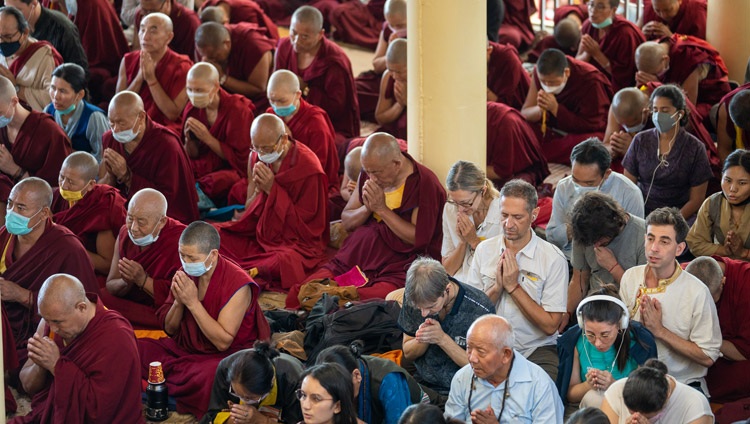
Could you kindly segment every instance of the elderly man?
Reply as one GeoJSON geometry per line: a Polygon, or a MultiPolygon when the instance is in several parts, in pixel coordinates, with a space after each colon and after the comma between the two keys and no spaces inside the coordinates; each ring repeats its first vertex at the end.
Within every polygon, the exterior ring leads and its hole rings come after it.
{"type": "Polygon", "coordinates": [[[240,95],[227,93],[221,86],[219,73],[211,63],[199,62],[190,69],[187,76],[187,91],[190,102],[183,112],[183,130],[184,146],[190,161],[194,176],[201,190],[217,204],[225,203],[229,191],[233,185],[246,176],[248,157],[250,153],[250,126],[253,120],[254,107],[251,101],[240,95]]]}
{"type": "Polygon", "coordinates": [[[645,245],[647,264],[630,268],[621,278],[619,296],[630,310],[632,319],[640,322],[655,336],[659,359],[666,364],[671,375],[681,382],[707,393],[707,388],[704,380],[707,370],[719,356],[722,338],[715,306],[708,288],[697,279],[683,270],[675,259],[686,250],[685,240],[689,227],[677,208],[658,208],[646,217],[646,231],[645,245]]]}
{"type": "Polygon", "coordinates": [[[502,217],[503,233],[478,244],[470,269],[467,283],[484,291],[495,305],[497,314],[507,318],[516,330],[516,339],[513,348],[530,361],[540,366],[555,380],[557,375],[558,359],[556,344],[558,329],[566,312],[568,273],[567,261],[561,251],[550,243],[539,238],[531,228],[539,212],[537,193],[533,185],[521,180],[511,180],[500,191],[500,213],[502,217]]]}
{"type": "Polygon", "coordinates": [[[720,351],[722,355],[708,370],[706,381],[711,394],[711,400],[720,403],[733,401],[745,397],[750,390],[750,329],[750,312],[746,306],[750,300],[750,263],[716,256],[712,257],[703,256],[695,259],[689,263],[685,270],[706,284],[716,305],[722,338],[720,351]]]}
{"type": "Polygon", "coordinates": [[[303,280],[307,274],[318,267],[324,258],[329,236],[327,204],[328,182],[317,157],[308,147],[291,139],[285,131],[284,122],[277,116],[263,113],[254,120],[250,134],[254,148],[248,166],[247,200],[244,213],[238,221],[218,225],[223,241],[221,253],[235,260],[246,269],[255,269],[251,272],[262,286],[286,289],[303,280]]]}
{"type": "Polygon", "coordinates": [[[170,49],[169,44],[174,35],[172,21],[168,16],[162,13],[152,13],[142,19],[138,35],[141,49],[128,53],[124,56],[120,65],[116,92],[121,92],[125,90],[137,93],[141,96],[146,112],[156,122],[179,133],[182,125],[181,114],[188,100],[186,92],[186,75],[192,64],[191,59],[170,49]]]}
{"type": "Polygon", "coordinates": [[[46,279],[39,291],[38,310],[42,318],[35,333],[28,341],[29,358],[20,372],[20,379],[25,392],[34,395],[34,406],[29,415],[12,419],[10,423],[51,422],[144,423],[141,400],[141,382],[138,376],[139,359],[137,346],[132,327],[120,314],[105,307],[95,294],[88,293],[79,279],[70,274],[55,274],[46,279]]]}
{"type": "Polygon", "coordinates": [[[450,394],[445,409],[446,415],[457,419],[479,423],[514,423],[522,420],[538,423],[559,423],[563,421],[563,405],[554,383],[539,366],[530,361],[514,349],[515,343],[514,330],[509,321],[499,316],[487,315],[476,320],[469,329],[466,337],[467,345],[468,364],[461,368],[452,379],[450,394]]]}
{"type": "Polygon", "coordinates": [[[176,133],[153,121],[144,109],[144,105],[139,95],[129,90],[116,95],[111,101],[108,112],[111,130],[105,133],[103,137],[104,154],[100,169],[100,183],[109,185],[119,188],[126,198],[144,188],[153,188],[164,194],[169,203],[168,215],[187,224],[198,218],[197,197],[194,178],[187,155],[176,133]]]}
{"type": "Polygon", "coordinates": [[[345,140],[360,135],[360,127],[359,108],[351,65],[350,61],[342,49],[324,36],[323,17],[319,10],[311,6],[302,6],[293,13],[289,37],[280,40],[275,58],[275,69],[287,69],[298,75],[302,84],[302,93],[307,101],[324,109],[328,114],[336,131],[339,144],[343,144],[345,140]]]}
{"type": "Polygon", "coordinates": [[[386,68],[381,81],[378,101],[375,112],[375,117],[380,126],[377,131],[386,132],[400,139],[407,139],[407,115],[406,111],[407,101],[407,39],[396,39],[389,44],[386,54],[386,68]]]}
{"type": "MultiPolygon", "coordinates": [[[[393,136],[383,133],[375,133],[368,137],[364,144],[361,156],[362,171],[355,189],[342,215],[342,224],[350,233],[335,257],[319,271],[306,279],[337,277],[358,267],[370,283],[357,289],[360,299],[384,298],[386,294],[404,286],[406,267],[421,254],[439,258],[442,239],[442,211],[446,197],[445,191],[434,173],[400,150],[399,144],[393,136]]],[[[299,286],[294,286],[287,297],[287,306],[296,308],[299,304],[297,297],[299,286]]]]}
{"type": "Polygon", "coordinates": [[[6,225],[0,229],[0,244],[4,252],[0,264],[0,289],[4,309],[11,324],[21,365],[26,359],[26,341],[34,332],[39,321],[36,311],[37,293],[45,279],[53,274],[62,272],[78,276],[87,291],[97,293],[98,285],[92,263],[84,247],[76,236],[66,228],[52,222],[51,217],[52,189],[45,181],[35,177],[29,177],[18,183],[11,191],[7,206],[6,225]]]}
{"type": "MultiPolygon", "coordinates": [[[[140,6],[135,13],[134,28],[134,33],[139,34],[141,21],[144,16],[154,13],[163,13],[169,17],[173,23],[174,35],[169,44],[170,49],[179,54],[188,56],[190,58],[195,57],[195,33],[200,24],[200,20],[197,14],[192,8],[188,8],[178,1],[172,0],[140,0],[140,6]]],[[[133,37],[133,50],[140,50],[140,42],[139,37],[133,37]]]]}
{"type": "Polygon", "coordinates": [[[158,340],[150,339],[139,339],[143,379],[148,376],[148,363],[159,360],[163,364],[169,394],[177,399],[177,411],[183,413],[188,412],[199,418],[207,411],[213,379],[220,360],[238,350],[251,347],[255,340],[267,340],[270,336],[270,329],[257,301],[259,288],[241,268],[220,254],[220,235],[212,225],[197,220],[184,230],[179,241],[179,253],[182,267],[173,277],[168,300],[158,309],[157,314],[164,330],[170,337],[158,340]]]}
{"type": "Polygon", "coordinates": [[[706,39],[707,9],[707,0],[651,0],[644,2],[644,10],[638,23],[647,39],[658,39],[664,37],[669,37],[675,34],[689,35],[702,39],[706,39]]]}
{"type": "MultiPolygon", "coordinates": [[[[51,185],[56,184],[59,170],[64,159],[72,150],[70,141],[62,128],[56,124],[53,118],[47,114],[35,111],[29,111],[22,106],[13,84],[8,78],[0,76],[0,112],[0,123],[6,123],[0,130],[0,202],[6,202],[14,183],[28,176],[37,176],[51,185]]],[[[4,208],[0,208],[0,214],[4,214],[4,208]]]]}
{"type": "Polygon", "coordinates": [[[448,383],[459,369],[467,364],[466,345],[465,334],[472,322],[484,315],[494,312],[494,305],[482,291],[451,278],[439,261],[429,258],[418,258],[410,265],[407,274],[403,305],[399,318],[399,325],[403,331],[403,347],[404,357],[415,364],[417,371],[416,377],[422,386],[430,389],[431,403],[444,404],[450,388],[448,383]]]}
{"type": "Polygon", "coordinates": [[[559,181],[553,197],[552,215],[546,229],[546,239],[561,249],[568,259],[570,259],[572,244],[572,229],[570,221],[570,213],[576,201],[585,193],[591,191],[597,191],[610,195],[626,212],[642,219],[644,218],[644,203],[640,189],[621,173],[615,172],[611,169],[611,156],[606,147],[596,138],[590,138],[576,145],[571,152],[570,159],[572,165],[571,174],[559,181]]]}
{"type": "Polygon", "coordinates": [[[140,191],[133,196],[128,206],[126,223],[118,230],[114,253],[106,283],[107,291],[102,293],[102,299],[107,306],[120,312],[135,326],[140,328],[159,329],[161,325],[156,316],[156,311],[166,300],[169,295],[171,278],[181,265],[177,251],[179,237],[186,225],[166,216],[167,200],[160,192],[148,188],[140,191]]]}
{"type": "Polygon", "coordinates": [[[66,227],[80,238],[86,249],[97,273],[106,276],[110,269],[115,247],[115,239],[125,221],[125,200],[116,189],[110,186],[96,183],[99,165],[95,157],[88,153],[78,151],[68,156],[62,164],[59,177],[59,188],[55,193],[52,207],[54,213],[53,222],[66,227]]]}

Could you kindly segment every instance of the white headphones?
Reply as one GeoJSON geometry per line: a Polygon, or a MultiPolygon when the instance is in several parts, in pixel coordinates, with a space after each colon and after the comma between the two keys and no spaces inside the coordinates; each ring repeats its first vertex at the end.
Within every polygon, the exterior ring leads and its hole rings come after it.
{"type": "Polygon", "coordinates": [[[576,316],[578,325],[583,331],[583,326],[582,307],[589,302],[598,301],[606,301],[611,302],[619,306],[623,310],[623,314],[620,320],[620,329],[624,330],[628,328],[630,315],[627,307],[621,300],[609,295],[593,295],[582,300],[579,304],[576,310],[576,316]]]}

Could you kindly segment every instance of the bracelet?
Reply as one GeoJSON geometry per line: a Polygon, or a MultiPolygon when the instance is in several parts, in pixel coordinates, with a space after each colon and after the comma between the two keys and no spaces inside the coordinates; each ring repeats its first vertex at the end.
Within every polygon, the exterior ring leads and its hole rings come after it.
{"type": "Polygon", "coordinates": [[[521,285],[517,283],[517,284],[512,290],[507,293],[510,295],[512,295],[514,291],[516,291],[520,286],[521,285]]]}
{"type": "Polygon", "coordinates": [[[149,87],[159,84],[159,81],[157,80],[153,83],[147,83],[147,84],[149,87]]]}
{"type": "Polygon", "coordinates": [[[142,284],[139,286],[138,287],[139,289],[143,289],[148,279],[148,275],[146,274],[142,284]]]}
{"type": "Polygon", "coordinates": [[[24,175],[25,171],[23,168],[19,167],[19,169],[17,173],[13,176],[14,181],[18,182],[21,178],[24,175]]]}
{"type": "Polygon", "coordinates": [[[33,291],[29,290],[27,291],[29,292],[28,299],[28,304],[29,309],[33,309],[33,291]]]}
{"type": "Polygon", "coordinates": [[[618,263],[617,263],[611,267],[608,271],[608,273],[612,274],[610,273],[620,264],[618,263]]]}

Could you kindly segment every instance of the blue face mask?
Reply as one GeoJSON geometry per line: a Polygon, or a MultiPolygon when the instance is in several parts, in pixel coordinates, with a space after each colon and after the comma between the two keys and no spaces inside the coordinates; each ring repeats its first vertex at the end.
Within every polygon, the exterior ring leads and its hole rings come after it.
{"type": "Polygon", "coordinates": [[[628,126],[623,124],[622,127],[627,133],[632,134],[640,132],[645,126],[645,123],[641,123],[632,127],[628,127],[628,126]]]}
{"type": "Polygon", "coordinates": [[[133,141],[138,135],[138,133],[134,131],[135,127],[139,124],[137,118],[132,129],[116,132],[112,131],[112,135],[114,139],[120,143],[125,144],[133,141]]]}
{"type": "Polygon", "coordinates": [[[158,225],[158,221],[151,233],[147,234],[147,235],[140,238],[135,238],[131,231],[128,227],[128,233],[129,237],[133,243],[137,246],[142,247],[147,246],[154,243],[158,239],[159,235],[154,236],[152,233],[158,225]]]}
{"type": "Polygon", "coordinates": [[[613,19],[612,21],[612,17],[608,17],[608,18],[598,24],[592,21],[590,21],[592,26],[598,29],[602,29],[612,25],[613,19]]]}
{"type": "Polygon", "coordinates": [[[280,117],[286,117],[291,115],[296,111],[296,107],[294,103],[293,103],[288,106],[277,106],[272,104],[272,107],[276,115],[280,117]]]}
{"type": "Polygon", "coordinates": [[[203,275],[211,269],[211,266],[206,266],[204,262],[210,258],[210,252],[205,260],[200,262],[185,262],[180,255],[180,258],[184,272],[190,276],[195,277],[199,277],[203,275]]]}
{"type": "Polygon", "coordinates": [[[15,112],[15,107],[11,106],[13,109],[13,113],[11,117],[7,117],[4,115],[0,115],[0,128],[3,128],[7,126],[12,120],[14,116],[15,112]]]}
{"type": "Polygon", "coordinates": [[[74,101],[69,107],[62,110],[56,110],[59,115],[67,115],[73,112],[76,108],[76,104],[74,101]]]}
{"type": "Polygon", "coordinates": [[[28,225],[31,219],[39,213],[44,208],[40,208],[40,210],[30,217],[26,217],[21,215],[10,209],[6,213],[6,222],[5,224],[7,231],[13,235],[20,236],[28,234],[38,225],[41,220],[33,227],[29,227],[28,225]]]}
{"type": "Polygon", "coordinates": [[[666,112],[653,112],[652,116],[652,120],[655,126],[660,133],[666,133],[672,129],[677,123],[677,119],[675,118],[679,113],[679,111],[672,115],[666,112]]]}

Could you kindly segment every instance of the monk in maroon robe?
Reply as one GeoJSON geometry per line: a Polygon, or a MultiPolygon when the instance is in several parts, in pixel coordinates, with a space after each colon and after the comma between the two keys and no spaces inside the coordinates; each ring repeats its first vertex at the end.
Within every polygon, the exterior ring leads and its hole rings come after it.
{"type": "Polygon", "coordinates": [[[635,76],[638,86],[655,81],[680,85],[685,91],[689,100],[695,104],[702,118],[707,118],[712,106],[720,101],[731,89],[728,82],[728,70],[723,60],[716,49],[705,41],[694,37],[676,34],[656,41],[647,42],[638,47],[635,58],[638,71],[635,76]]]}
{"type": "Polygon", "coordinates": [[[212,64],[201,62],[192,67],[188,75],[187,86],[190,102],[183,113],[183,136],[185,149],[188,155],[195,178],[203,192],[215,202],[224,204],[231,187],[241,179],[246,178],[247,160],[250,153],[250,125],[254,117],[252,102],[243,96],[225,92],[219,84],[219,74],[212,64]]]}
{"type": "Polygon", "coordinates": [[[407,40],[399,39],[390,43],[386,55],[387,70],[383,75],[378,103],[375,113],[375,117],[380,126],[376,131],[390,134],[397,138],[403,139],[407,138],[407,114],[406,110],[407,102],[407,40]]]}
{"type": "Polygon", "coordinates": [[[500,44],[488,41],[487,54],[487,101],[503,103],[513,108],[520,110],[523,105],[530,83],[530,77],[523,67],[517,51],[514,47],[506,44],[500,44]]]}
{"type": "Polygon", "coordinates": [[[689,35],[702,39],[706,39],[707,10],[707,0],[644,0],[644,8],[639,23],[647,39],[658,39],[676,34],[689,35]]]}
{"type": "MultiPolygon", "coordinates": [[[[4,116],[12,119],[8,125],[0,129],[0,178],[0,202],[6,202],[14,183],[27,176],[36,176],[46,181],[51,185],[57,185],[58,173],[64,159],[72,150],[71,143],[63,129],[58,125],[50,115],[34,111],[29,111],[22,106],[12,83],[7,78],[0,76],[0,104],[10,105],[4,116]]],[[[0,214],[4,213],[4,208],[0,208],[0,214]]]]}
{"type": "Polygon", "coordinates": [[[320,11],[310,6],[302,6],[294,13],[290,30],[292,36],[280,40],[275,57],[275,69],[287,69],[299,76],[302,82],[302,92],[305,99],[310,103],[320,107],[326,111],[337,133],[337,145],[343,145],[346,139],[359,136],[360,130],[359,108],[351,65],[350,61],[342,49],[333,42],[325,38],[322,24],[323,20],[320,11]]]}
{"type": "Polygon", "coordinates": [[[497,187],[501,187],[509,180],[519,178],[535,186],[540,185],[549,173],[547,162],[542,153],[542,149],[534,132],[520,112],[502,103],[487,102],[487,176],[494,182],[497,187]]]}
{"type": "Polygon", "coordinates": [[[505,7],[505,16],[498,33],[498,42],[513,45],[519,52],[523,53],[531,48],[535,37],[534,30],[530,18],[537,10],[533,0],[503,0],[505,7]]]}
{"type": "Polygon", "coordinates": [[[538,60],[529,91],[521,113],[532,126],[540,141],[543,153],[548,162],[569,164],[569,156],[574,146],[586,139],[592,137],[602,138],[606,127],[606,119],[612,93],[611,85],[606,76],[590,64],[566,56],[558,49],[549,49],[543,53],[538,60]]]}
{"type": "Polygon", "coordinates": [[[42,286],[39,295],[39,312],[43,318],[29,344],[29,359],[21,370],[20,378],[25,390],[33,395],[32,410],[27,416],[13,418],[10,423],[144,423],[141,399],[141,382],[138,375],[139,358],[137,346],[132,327],[118,312],[107,309],[95,294],[86,292],[83,284],[73,275],[59,274],[47,279],[42,286]]]}
{"type": "Polygon", "coordinates": [[[37,294],[46,277],[59,273],[68,273],[79,277],[87,291],[97,292],[98,286],[92,263],[85,249],[77,237],[66,228],[52,222],[51,202],[52,188],[44,181],[35,177],[29,177],[15,185],[8,200],[8,214],[6,218],[6,226],[0,227],[0,245],[3,253],[0,257],[0,290],[4,307],[11,325],[20,364],[26,361],[26,346],[28,338],[33,335],[39,322],[37,311],[37,294]]]}
{"type": "Polygon", "coordinates": [[[385,0],[373,0],[366,3],[349,1],[342,3],[333,9],[329,16],[332,26],[335,28],[334,39],[371,49],[376,48],[385,18],[384,13],[385,0]]]}
{"type": "Polygon", "coordinates": [[[121,62],[117,87],[117,92],[128,90],[139,94],[151,119],[177,133],[181,131],[182,125],[181,118],[187,99],[185,88],[187,70],[192,66],[192,61],[186,56],[175,53],[168,45],[174,34],[170,17],[161,13],[154,13],[142,18],[139,35],[141,50],[126,53],[121,62]]]}
{"type": "Polygon", "coordinates": [[[215,22],[206,22],[201,25],[196,33],[195,41],[197,53],[202,61],[212,63],[219,71],[221,84],[228,92],[245,96],[253,101],[256,109],[262,111],[269,105],[266,96],[267,82],[272,71],[273,65],[273,54],[276,42],[265,36],[255,24],[243,23],[223,25],[215,22]]]}
{"type": "Polygon", "coordinates": [[[722,163],[730,153],[736,149],[750,149],[750,83],[746,83],[726,95],[721,99],[718,110],[717,127],[717,140],[719,157],[722,163]],[[734,114],[729,113],[733,108],[734,114]],[[742,96],[737,96],[742,92],[742,96]]]}
{"type": "Polygon", "coordinates": [[[221,253],[235,260],[245,269],[249,269],[263,288],[287,289],[303,280],[305,276],[321,264],[329,238],[327,204],[328,182],[318,159],[312,151],[303,144],[290,139],[284,131],[284,122],[272,114],[262,114],[254,121],[251,136],[254,147],[248,170],[249,179],[246,209],[240,220],[216,225],[222,237],[221,253]],[[282,152],[276,161],[265,160],[266,151],[282,152]]]}
{"type": "MultiPolygon", "coordinates": [[[[4,307],[0,306],[2,318],[2,349],[4,372],[8,372],[12,370],[17,370],[20,366],[17,355],[15,339],[13,337],[12,327],[9,322],[4,307]]],[[[5,401],[5,409],[7,414],[16,412],[17,408],[17,404],[8,384],[8,380],[4,379],[5,401]]]]}
{"type": "Polygon", "coordinates": [[[234,24],[241,23],[254,23],[264,30],[266,36],[274,40],[279,40],[279,34],[277,25],[269,17],[257,3],[251,0],[205,0],[201,7],[201,11],[206,8],[216,6],[222,8],[230,23],[234,24]]]}
{"type": "Polygon", "coordinates": [[[169,295],[171,278],[181,265],[177,250],[179,238],[186,225],[166,216],[167,202],[162,194],[152,189],[144,189],[135,194],[129,205],[127,222],[119,230],[114,254],[106,285],[106,291],[102,291],[102,299],[107,307],[118,311],[137,328],[160,329],[161,325],[156,315],[156,310],[163,305],[169,295]]]}
{"type": "Polygon", "coordinates": [[[569,5],[562,5],[556,8],[554,12],[553,22],[555,26],[564,19],[568,18],[572,18],[578,21],[579,24],[582,24],[588,17],[588,8],[587,4],[571,4],[569,5]]]}
{"type": "Polygon", "coordinates": [[[219,254],[220,240],[217,230],[209,224],[198,220],[187,227],[180,238],[179,250],[183,268],[175,273],[167,302],[158,309],[157,313],[165,331],[170,337],[157,340],[140,338],[139,345],[143,378],[147,377],[149,362],[162,361],[169,394],[177,399],[177,411],[201,417],[207,410],[215,371],[221,359],[239,350],[251,347],[256,340],[269,340],[270,329],[258,303],[259,287],[237,264],[219,254]]]}
{"type": "MultiPolygon", "coordinates": [[[[357,289],[360,299],[383,298],[390,292],[404,286],[407,266],[420,255],[439,258],[442,239],[442,211],[446,198],[446,194],[440,182],[434,173],[400,150],[399,144],[393,136],[383,133],[376,133],[368,137],[363,147],[360,159],[362,168],[357,185],[342,215],[342,225],[350,233],[334,258],[319,271],[309,276],[306,281],[318,278],[336,278],[358,267],[369,282],[357,289]]],[[[291,289],[286,300],[287,307],[294,308],[299,307],[299,284],[291,289]]]]}
{"type": "Polygon", "coordinates": [[[552,35],[548,35],[541,40],[528,55],[528,62],[535,63],[543,52],[548,49],[553,48],[559,49],[569,56],[576,56],[580,45],[582,21],[573,13],[569,13],[568,17],[556,22],[552,35]]]}
{"type": "Polygon", "coordinates": [[[120,189],[121,193],[127,198],[144,188],[153,188],[164,194],[169,204],[167,215],[184,223],[192,222],[198,218],[197,195],[193,173],[186,153],[177,134],[152,121],[144,110],[143,103],[138,95],[129,91],[117,94],[110,103],[109,118],[112,130],[106,132],[103,137],[104,154],[100,169],[100,183],[107,184],[120,189]]]}
{"type": "Polygon", "coordinates": [[[99,164],[91,154],[80,151],[73,153],[65,159],[60,171],[59,189],[55,191],[52,209],[55,213],[53,217],[54,222],[67,228],[78,236],[86,249],[98,275],[107,276],[113,257],[116,237],[125,222],[125,198],[113,187],[96,183],[99,169],[99,164]]]}
{"type": "Polygon", "coordinates": [[[636,48],[645,41],[645,37],[637,26],[626,19],[616,14],[619,0],[590,0],[588,4],[589,8],[589,18],[581,27],[582,37],[576,59],[588,62],[608,76],[615,91],[634,85],[636,68],[634,56],[636,48]]]}
{"type": "MultiPolygon", "coordinates": [[[[380,93],[380,86],[382,74],[386,69],[385,56],[389,43],[397,38],[406,38],[406,26],[407,22],[406,9],[406,0],[386,0],[384,9],[385,22],[381,25],[379,36],[372,61],[373,68],[358,75],[355,79],[356,90],[360,111],[360,115],[363,120],[374,120],[374,113],[380,93]]],[[[343,6],[354,2],[342,3],[343,6]]]]}
{"type": "MultiPolygon", "coordinates": [[[[195,57],[195,33],[200,23],[200,19],[195,11],[186,7],[178,1],[172,0],[140,0],[140,6],[136,11],[134,23],[134,33],[138,35],[142,18],[151,13],[163,13],[170,17],[173,24],[173,28],[174,36],[169,44],[170,49],[179,54],[188,56],[191,59],[195,57]]],[[[140,42],[139,37],[134,37],[133,42],[133,50],[140,50],[140,42]]]]}

